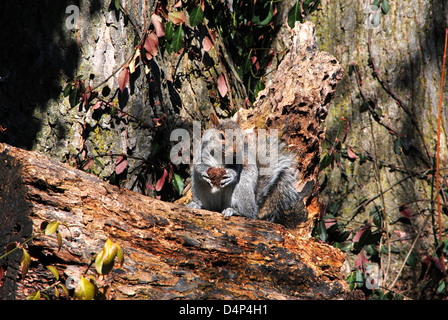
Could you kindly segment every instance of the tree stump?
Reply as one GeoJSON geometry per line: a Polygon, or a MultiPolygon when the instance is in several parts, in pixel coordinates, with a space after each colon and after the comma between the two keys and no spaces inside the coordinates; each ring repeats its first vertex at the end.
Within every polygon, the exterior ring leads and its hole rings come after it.
{"type": "Polygon", "coordinates": [[[321,143],[325,136],[325,129],[324,122],[337,85],[344,75],[344,71],[336,59],[326,52],[319,51],[313,24],[309,22],[301,24],[297,21],[291,35],[291,48],[279,66],[275,75],[263,91],[259,93],[253,109],[239,109],[239,118],[243,128],[277,129],[281,138],[288,147],[292,153],[297,155],[298,189],[300,199],[296,207],[286,217],[285,225],[290,228],[299,229],[304,237],[309,237],[313,227],[313,223],[320,213],[318,201],[318,173],[321,151],[321,143]]]}

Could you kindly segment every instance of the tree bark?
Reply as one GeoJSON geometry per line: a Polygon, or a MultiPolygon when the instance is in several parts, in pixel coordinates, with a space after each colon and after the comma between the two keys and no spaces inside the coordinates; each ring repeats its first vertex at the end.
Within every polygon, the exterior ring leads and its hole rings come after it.
{"type": "MultiPolygon", "coordinates": [[[[317,243],[312,239],[300,238],[294,230],[289,230],[278,224],[235,217],[224,221],[222,214],[201,210],[195,210],[175,204],[163,202],[131,191],[113,186],[92,175],[53,160],[42,154],[0,144],[0,213],[2,222],[0,244],[3,249],[6,244],[17,241],[21,243],[40,231],[41,222],[56,220],[69,226],[59,228],[63,240],[62,249],[58,253],[55,235],[37,237],[26,246],[33,262],[25,278],[21,279],[19,267],[21,255],[13,253],[0,263],[6,272],[2,280],[0,295],[2,299],[20,299],[35,291],[50,286],[52,275],[44,266],[51,265],[56,266],[60,273],[76,282],[87,269],[92,257],[101,250],[107,238],[121,245],[125,255],[125,262],[121,269],[117,264],[108,278],[111,299],[172,299],[176,298],[193,299],[246,299],[334,298],[346,291],[346,283],[341,279],[339,271],[344,260],[343,252],[326,244],[317,243]]],[[[95,274],[91,267],[86,274],[95,274]]]]}

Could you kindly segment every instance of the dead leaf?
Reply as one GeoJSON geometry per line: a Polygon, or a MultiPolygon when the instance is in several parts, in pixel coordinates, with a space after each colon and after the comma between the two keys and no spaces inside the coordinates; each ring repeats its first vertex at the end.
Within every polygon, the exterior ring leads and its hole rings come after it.
{"type": "Polygon", "coordinates": [[[185,14],[181,11],[176,11],[174,12],[169,12],[168,15],[168,19],[173,22],[173,23],[177,25],[180,24],[184,23],[186,19],[185,16],[185,14]]]}
{"type": "Polygon", "coordinates": [[[151,23],[153,24],[156,34],[159,38],[164,36],[165,34],[162,22],[162,18],[159,16],[155,14],[154,13],[151,17],[151,23]]]}
{"type": "Polygon", "coordinates": [[[139,59],[141,53],[139,47],[135,52],[135,53],[129,65],[129,70],[131,74],[135,72],[135,68],[137,59],[139,59]]]}
{"type": "Polygon", "coordinates": [[[120,174],[125,170],[127,166],[127,162],[126,157],[122,156],[118,156],[117,160],[116,161],[116,165],[115,170],[116,174],[120,174]]]}
{"type": "Polygon", "coordinates": [[[156,186],[156,191],[160,191],[162,189],[165,182],[166,178],[168,175],[168,173],[166,169],[164,169],[164,172],[162,177],[157,181],[156,186]]]}
{"type": "Polygon", "coordinates": [[[213,44],[209,37],[204,37],[203,44],[204,51],[207,52],[213,47],[213,44]]]}
{"type": "Polygon", "coordinates": [[[401,205],[399,208],[399,211],[402,216],[406,218],[411,219],[412,217],[412,213],[410,209],[405,205],[401,205]]]}
{"type": "Polygon", "coordinates": [[[356,155],[351,148],[348,148],[347,151],[347,155],[350,160],[354,160],[356,159],[356,155]]]}
{"type": "Polygon", "coordinates": [[[218,79],[218,83],[217,81],[218,86],[218,90],[221,96],[224,97],[227,93],[228,89],[226,83],[223,73],[221,73],[218,79]]]}
{"type": "Polygon", "coordinates": [[[144,47],[148,53],[150,53],[153,57],[157,55],[158,52],[159,42],[158,38],[156,34],[151,32],[147,36],[144,45],[144,47]]]}
{"type": "Polygon", "coordinates": [[[129,70],[128,66],[125,66],[120,72],[118,78],[119,87],[122,92],[127,85],[129,81],[129,70]]]}

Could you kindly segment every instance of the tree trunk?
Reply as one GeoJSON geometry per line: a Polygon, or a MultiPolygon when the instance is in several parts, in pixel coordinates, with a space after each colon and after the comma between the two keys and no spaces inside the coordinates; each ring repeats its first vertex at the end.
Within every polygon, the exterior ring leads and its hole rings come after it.
{"type": "MultiPolygon", "coordinates": [[[[96,177],[53,160],[44,155],[0,144],[0,208],[2,224],[0,237],[1,247],[14,241],[22,242],[39,232],[42,222],[56,220],[68,226],[59,228],[62,238],[62,249],[57,253],[57,240],[54,235],[38,237],[26,245],[33,261],[27,275],[21,280],[19,267],[21,255],[14,252],[1,263],[5,273],[0,291],[1,299],[22,299],[32,292],[50,287],[52,275],[44,266],[53,265],[68,279],[76,282],[87,269],[91,258],[101,250],[107,238],[121,245],[125,255],[125,262],[121,269],[117,264],[106,282],[110,285],[110,299],[171,299],[175,298],[198,299],[237,299],[335,298],[346,290],[346,283],[341,279],[339,271],[344,260],[342,252],[328,245],[316,242],[312,239],[300,238],[294,230],[289,230],[278,224],[237,217],[224,221],[222,214],[201,210],[194,210],[178,205],[164,202],[124,189],[109,184],[96,177]]],[[[86,274],[95,274],[92,267],[86,274]]]]}

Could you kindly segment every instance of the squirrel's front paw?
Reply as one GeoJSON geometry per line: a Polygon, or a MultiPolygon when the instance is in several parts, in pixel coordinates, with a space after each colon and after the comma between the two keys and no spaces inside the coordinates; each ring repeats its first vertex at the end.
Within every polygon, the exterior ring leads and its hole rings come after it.
{"type": "Polygon", "coordinates": [[[187,207],[197,209],[201,209],[201,206],[196,203],[197,202],[192,201],[185,206],[187,207]]]}
{"type": "Polygon", "coordinates": [[[222,215],[223,214],[225,219],[229,219],[232,215],[236,215],[238,214],[236,210],[232,208],[229,208],[231,207],[225,209],[222,211],[222,215]]]}
{"type": "Polygon", "coordinates": [[[226,173],[225,176],[224,174],[220,183],[220,186],[223,188],[230,184],[234,181],[235,181],[235,176],[232,174],[226,173]]]}
{"type": "Polygon", "coordinates": [[[203,180],[209,184],[211,188],[212,187],[213,189],[213,185],[211,180],[207,173],[208,172],[204,172],[203,174],[202,172],[202,176],[201,174],[203,180]]]}

